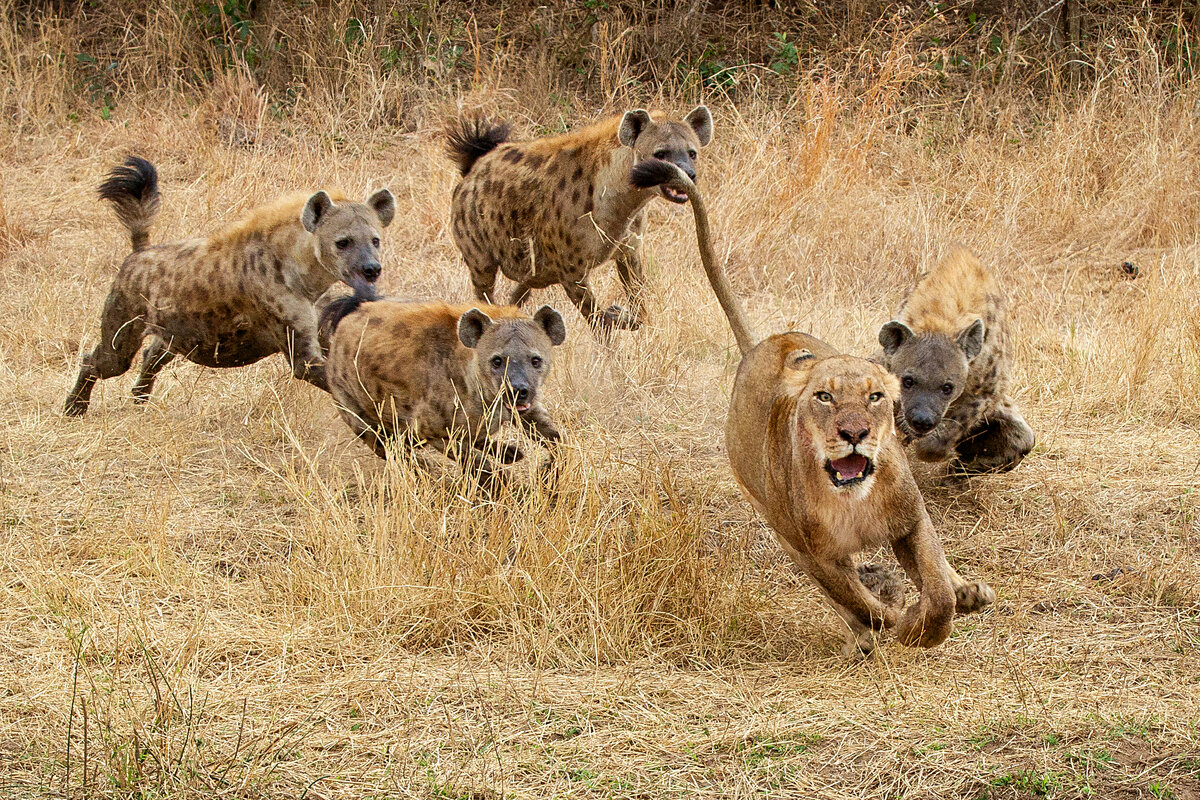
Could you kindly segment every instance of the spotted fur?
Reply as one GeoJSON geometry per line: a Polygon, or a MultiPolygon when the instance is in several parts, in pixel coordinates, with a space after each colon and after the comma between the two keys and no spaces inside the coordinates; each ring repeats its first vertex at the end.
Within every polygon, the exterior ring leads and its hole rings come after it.
{"type": "Polygon", "coordinates": [[[884,349],[881,360],[902,382],[901,397],[896,409],[898,428],[913,445],[915,455],[925,461],[940,461],[955,457],[957,467],[967,471],[999,471],[1014,468],[1034,446],[1035,436],[1008,394],[1010,364],[1005,298],[991,272],[967,249],[954,246],[932,271],[921,278],[903,301],[895,319],[881,328],[879,340],[884,349]]]}
{"type": "Polygon", "coordinates": [[[546,305],[531,317],[513,306],[454,306],[443,303],[408,303],[364,298],[361,302],[341,305],[326,317],[332,329],[327,367],[330,389],[342,416],[353,431],[381,457],[386,457],[386,441],[397,438],[417,447],[418,456],[428,457],[430,450],[467,460],[480,478],[490,480],[496,475],[492,461],[511,462],[523,456],[515,447],[498,445],[492,437],[504,422],[527,424],[534,435],[550,443],[560,439],[559,431],[541,403],[541,386],[552,365],[552,349],[565,339],[566,329],[558,312],[546,305]]]}
{"type": "Polygon", "coordinates": [[[342,194],[291,195],[254,210],[210,236],[161,245],[148,246],[148,232],[158,205],[157,174],[150,162],[132,158],[112,172],[101,188],[101,198],[111,202],[131,236],[133,252],[125,259],[111,287],[102,312],[100,343],[86,357],[64,408],[68,416],[86,413],[95,382],[126,373],[145,337],[151,337],[133,393],[136,402],[143,402],[151,393],[157,373],[177,355],[211,368],[247,365],[277,352],[287,355],[295,376],[326,389],[323,360],[317,340],[317,317],[313,302],[336,281],[366,286],[379,276],[379,232],[394,216],[394,198],[386,189],[376,192],[364,203],[348,202],[342,194]]]}
{"type": "Polygon", "coordinates": [[[452,193],[452,235],[468,266],[477,299],[492,302],[498,272],[517,283],[509,302],[519,306],[533,290],[559,284],[599,335],[608,336],[614,328],[637,329],[644,319],[641,295],[644,279],[641,250],[646,204],[657,195],[673,202],[686,202],[686,196],[661,186],[635,187],[629,180],[630,171],[637,162],[654,157],[673,162],[695,179],[697,151],[712,138],[712,118],[702,105],[678,121],[637,109],[599,122],[572,133],[522,142],[509,142],[507,127],[477,119],[461,119],[451,125],[447,149],[464,176],[452,193]],[[632,310],[616,306],[600,310],[588,282],[590,271],[613,258],[632,310]]]}

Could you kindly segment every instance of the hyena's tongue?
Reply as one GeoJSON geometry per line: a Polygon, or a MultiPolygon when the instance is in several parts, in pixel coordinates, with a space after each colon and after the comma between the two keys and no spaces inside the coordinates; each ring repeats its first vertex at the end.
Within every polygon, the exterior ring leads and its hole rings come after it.
{"type": "Polygon", "coordinates": [[[840,459],[830,461],[831,467],[835,470],[840,480],[849,480],[860,476],[866,469],[868,462],[867,458],[859,454],[854,454],[840,459]]]}

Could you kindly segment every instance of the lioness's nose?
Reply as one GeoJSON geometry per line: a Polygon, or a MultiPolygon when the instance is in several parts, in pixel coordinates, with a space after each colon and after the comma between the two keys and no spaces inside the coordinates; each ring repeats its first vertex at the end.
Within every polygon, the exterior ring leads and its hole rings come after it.
{"type": "Polygon", "coordinates": [[[848,429],[839,427],[839,436],[844,440],[854,445],[856,445],[864,440],[870,433],[870,428],[861,428],[856,426],[848,429]]]}

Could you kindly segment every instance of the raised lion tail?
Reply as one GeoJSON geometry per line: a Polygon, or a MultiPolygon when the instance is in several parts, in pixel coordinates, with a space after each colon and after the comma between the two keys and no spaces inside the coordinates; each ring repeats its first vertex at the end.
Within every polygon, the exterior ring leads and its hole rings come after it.
{"type": "Polygon", "coordinates": [[[477,115],[454,119],[446,126],[446,152],[465,177],[477,160],[508,140],[512,132],[511,125],[505,122],[493,122],[483,116],[477,115]]]}
{"type": "Polygon", "coordinates": [[[130,233],[133,252],[138,252],[148,246],[151,223],[158,210],[160,198],[156,168],[147,160],[134,156],[129,156],[122,165],[115,167],[101,184],[98,191],[99,197],[112,205],[119,220],[130,233]]]}

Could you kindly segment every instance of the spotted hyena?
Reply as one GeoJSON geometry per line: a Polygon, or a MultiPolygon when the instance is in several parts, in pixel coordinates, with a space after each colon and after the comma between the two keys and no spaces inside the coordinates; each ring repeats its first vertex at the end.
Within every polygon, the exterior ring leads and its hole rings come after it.
{"type": "Polygon", "coordinates": [[[644,320],[641,295],[644,279],[641,250],[646,204],[656,196],[675,203],[687,203],[687,195],[667,186],[634,187],[629,180],[631,168],[640,161],[655,158],[675,162],[692,180],[696,179],[698,151],[712,139],[713,123],[708,109],[701,105],[679,120],[637,109],[593,124],[576,132],[522,142],[508,142],[510,127],[477,118],[455,120],[449,132],[448,151],[464,176],[452,195],[452,234],[470,271],[477,299],[492,300],[498,271],[517,283],[509,302],[519,306],[533,290],[560,284],[585,319],[604,338],[615,328],[637,329],[644,320]],[[600,310],[588,282],[591,270],[613,258],[630,304],[628,311],[617,305],[600,310]]]}
{"type": "Polygon", "coordinates": [[[516,308],[490,305],[456,306],[440,302],[415,303],[378,300],[369,292],[356,291],[355,295],[333,301],[322,314],[322,326],[330,341],[327,369],[330,390],[346,423],[381,457],[386,457],[386,441],[397,438],[417,447],[417,456],[425,460],[431,450],[446,455],[454,454],[473,465],[479,478],[489,480],[495,476],[493,461],[508,463],[523,457],[515,446],[499,444],[493,436],[506,421],[528,427],[533,435],[550,444],[559,440],[560,432],[542,404],[542,385],[551,368],[554,348],[565,340],[566,330],[560,313],[546,305],[530,316],[516,308]]]}
{"type": "Polygon", "coordinates": [[[149,246],[149,228],[159,205],[157,172],[150,162],[132,156],[100,186],[100,197],[113,205],[118,217],[130,233],[133,251],[124,261],[102,309],[100,343],[83,360],[78,379],[64,406],[67,415],[85,414],[96,381],[125,374],[145,337],[151,338],[132,392],[136,403],[149,398],[157,372],[177,355],[210,368],[245,366],[277,352],[287,355],[295,376],[326,390],[323,356],[317,341],[317,313],[313,302],[338,279],[353,286],[373,283],[380,274],[380,233],[394,218],[395,201],[387,189],[375,192],[363,203],[349,202],[341,194],[292,195],[256,209],[208,237],[149,246]]]}
{"type": "Polygon", "coordinates": [[[879,334],[883,363],[901,380],[901,398],[897,408],[898,428],[913,445],[915,456],[926,461],[941,461],[955,456],[958,468],[972,472],[1003,471],[1013,468],[1033,449],[1035,435],[1008,394],[1010,361],[1004,297],[992,274],[966,248],[954,247],[931,272],[922,277],[903,302],[895,320],[884,325],[879,334]]]}

